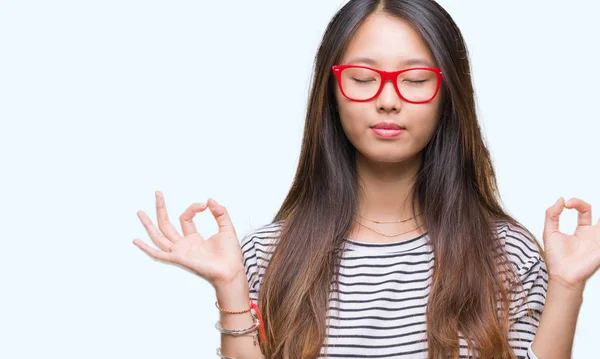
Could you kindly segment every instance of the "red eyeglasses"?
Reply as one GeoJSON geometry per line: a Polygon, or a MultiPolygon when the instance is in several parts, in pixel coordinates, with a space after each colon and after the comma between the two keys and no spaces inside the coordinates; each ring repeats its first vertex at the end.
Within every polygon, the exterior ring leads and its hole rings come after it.
{"type": "Polygon", "coordinates": [[[380,94],[386,81],[392,81],[397,94],[402,99],[407,102],[417,104],[429,102],[437,95],[441,84],[442,76],[441,68],[422,67],[412,68],[389,72],[365,66],[353,65],[334,65],[332,70],[337,79],[338,85],[343,95],[350,100],[360,102],[364,102],[372,100],[380,94]]]}

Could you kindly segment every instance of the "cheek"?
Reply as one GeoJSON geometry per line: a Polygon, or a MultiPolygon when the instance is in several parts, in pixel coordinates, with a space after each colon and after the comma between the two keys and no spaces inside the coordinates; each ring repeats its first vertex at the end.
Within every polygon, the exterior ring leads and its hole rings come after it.
{"type": "Polygon", "coordinates": [[[431,140],[435,132],[439,120],[434,117],[429,117],[411,133],[411,151],[415,153],[421,152],[431,140]]]}
{"type": "Polygon", "coordinates": [[[355,142],[366,135],[369,129],[370,121],[373,116],[373,103],[365,103],[350,101],[345,98],[337,88],[336,94],[336,98],[338,106],[338,114],[344,131],[350,142],[357,146],[355,142]]]}
{"type": "Polygon", "coordinates": [[[357,146],[357,142],[364,139],[368,135],[370,120],[368,111],[362,103],[342,103],[339,107],[339,117],[344,131],[350,142],[357,146]]]}

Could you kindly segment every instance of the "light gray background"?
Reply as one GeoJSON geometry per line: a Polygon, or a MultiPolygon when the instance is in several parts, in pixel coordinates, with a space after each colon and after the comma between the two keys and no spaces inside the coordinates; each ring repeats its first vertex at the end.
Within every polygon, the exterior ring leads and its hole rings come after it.
{"type": "MultiPolygon", "coordinates": [[[[228,208],[240,236],[271,219],[288,191],[298,159],[311,69],[319,40],[331,16],[345,2],[340,0],[314,1],[19,1],[0,1],[0,211],[2,250],[0,265],[0,358],[212,358],[219,341],[214,291],[204,280],[176,267],[155,262],[131,243],[135,237],[150,242],[135,213],[141,208],[154,218],[154,189],[163,190],[173,220],[190,204],[214,197],[228,208]]],[[[598,84],[600,80],[597,15],[600,9],[597,1],[484,1],[446,0],[441,2],[462,29],[471,56],[480,120],[496,166],[501,193],[508,210],[541,239],[545,209],[560,197],[578,196],[595,205],[594,221],[600,213],[598,84]]],[[[576,336],[574,358],[592,358],[597,352],[597,324],[600,318],[600,277],[598,273],[588,282],[576,336]]],[[[208,212],[197,219],[198,228],[208,237],[218,229],[208,212]]],[[[576,223],[576,211],[565,212],[560,229],[572,233],[576,223]]]]}

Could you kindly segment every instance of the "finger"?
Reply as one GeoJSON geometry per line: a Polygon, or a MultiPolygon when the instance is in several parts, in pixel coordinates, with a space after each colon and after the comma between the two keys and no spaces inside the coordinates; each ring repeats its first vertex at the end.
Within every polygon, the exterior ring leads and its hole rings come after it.
{"type": "Polygon", "coordinates": [[[228,213],[225,207],[219,204],[213,199],[209,199],[207,202],[209,208],[216,220],[219,228],[219,233],[229,232],[235,234],[234,228],[228,213]]]}
{"type": "Polygon", "coordinates": [[[564,200],[562,196],[550,207],[546,210],[544,230],[543,231],[543,238],[544,244],[548,237],[555,233],[559,231],[559,217],[562,212],[564,208],[564,200]]]}
{"type": "Polygon", "coordinates": [[[190,205],[179,218],[184,236],[187,236],[191,234],[197,233],[196,227],[193,221],[196,213],[204,211],[207,207],[206,203],[195,203],[190,205]]]}
{"type": "Polygon", "coordinates": [[[138,211],[138,215],[147,232],[154,244],[162,250],[166,252],[170,252],[170,247],[172,246],[172,242],[165,238],[152,222],[148,216],[142,211],[138,211]]]}
{"type": "Polygon", "coordinates": [[[174,226],[170,223],[167,212],[164,197],[161,191],[156,191],[156,204],[157,220],[160,231],[164,234],[165,238],[166,237],[173,242],[182,238],[179,234],[174,226]]]}
{"type": "Polygon", "coordinates": [[[567,208],[575,208],[578,212],[578,226],[588,226],[592,224],[592,208],[590,204],[578,198],[571,198],[570,200],[566,201],[565,206],[567,208]]]}
{"type": "Polygon", "coordinates": [[[132,242],[139,248],[145,252],[152,257],[156,259],[168,262],[171,262],[169,253],[163,251],[159,251],[149,246],[144,242],[140,240],[137,239],[132,242]]]}

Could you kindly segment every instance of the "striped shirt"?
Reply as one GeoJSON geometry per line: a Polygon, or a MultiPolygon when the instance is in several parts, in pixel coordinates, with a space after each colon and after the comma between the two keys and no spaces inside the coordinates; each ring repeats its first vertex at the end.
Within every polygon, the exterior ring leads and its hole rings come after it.
{"type": "MultiPolygon", "coordinates": [[[[432,277],[434,258],[428,235],[425,233],[412,239],[383,244],[359,242],[346,238],[346,250],[342,251],[339,273],[339,294],[330,296],[327,316],[328,322],[328,333],[319,358],[427,358],[426,317],[426,305],[432,277]]],[[[546,266],[534,241],[523,229],[504,222],[497,225],[498,237],[505,246],[510,262],[522,280],[524,291],[514,297],[511,307],[511,325],[509,333],[509,343],[518,358],[537,359],[531,348],[545,302],[548,280],[546,266]],[[533,310],[533,316],[527,316],[527,307],[533,310]]],[[[257,302],[263,276],[281,229],[281,222],[273,222],[251,231],[242,238],[241,244],[251,298],[257,302]]],[[[468,358],[467,343],[459,332],[460,358],[468,358]]]]}

